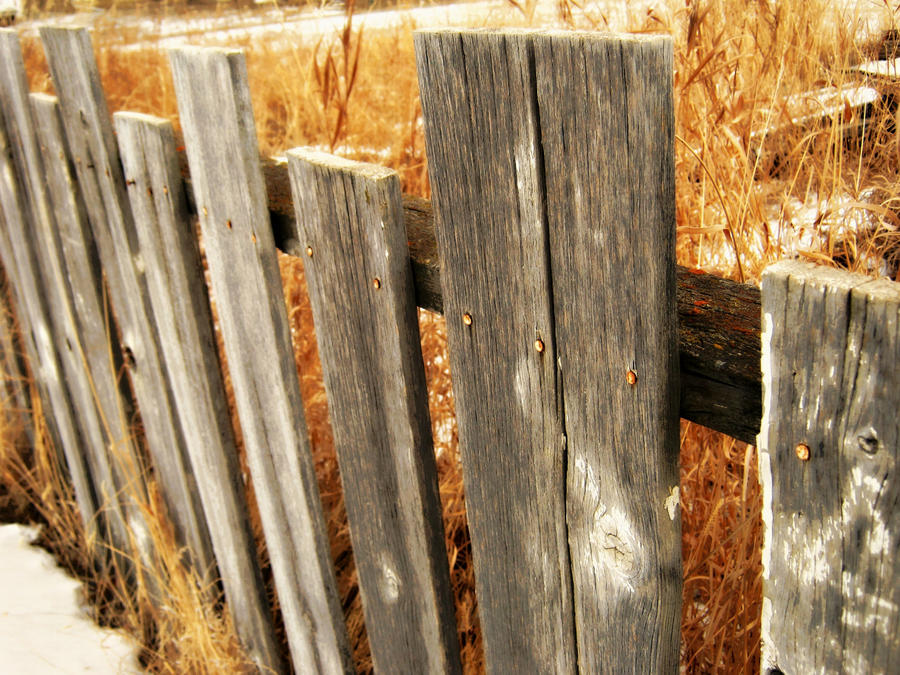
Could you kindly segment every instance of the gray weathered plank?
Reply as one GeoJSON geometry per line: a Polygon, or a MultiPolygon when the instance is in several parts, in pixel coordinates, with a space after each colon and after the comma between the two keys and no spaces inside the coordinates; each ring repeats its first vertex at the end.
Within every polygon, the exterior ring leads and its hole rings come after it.
{"type": "Polygon", "coordinates": [[[759,471],[763,492],[764,548],[763,659],[763,672],[894,672],[900,655],[900,485],[896,474],[900,431],[897,413],[900,399],[900,285],[799,262],[781,262],[769,268],[762,277],[764,422],[759,437],[759,471]]]}
{"type": "Polygon", "coordinates": [[[575,602],[579,669],[585,672],[677,672],[679,663],[681,600],[681,537],[678,504],[679,485],[678,344],[675,304],[675,224],[673,50],[670,37],[595,36],[570,37],[564,34],[535,36],[535,64],[545,180],[556,343],[567,443],[567,522],[575,602]]]}
{"type": "Polygon", "coordinates": [[[90,224],[106,276],[113,308],[122,333],[123,352],[131,377],[157,479],[179,542],[185,543],[192,560],[201,571],[209,570],[214,563],[209,536],[177,412],[161,359],[158,335],[148,297],[144,262],[139,248],[118,152],[88,32],[84,29],[70,29],[44,26],[40,31],[55,89],[59,96],[63,122],[90,224]]]}
{"type": "Polygon", "coordinates": [[[610,670],[665,672],[677,669],[680,607],[680,520],[678,516],[678,395],[674,247],[674,186],[671,42],[665,39],[521,32],[484,33],[447,30],[416,35],[416,48],[429,154],[462,456],[488,667],[531,671],[610,670]]]}
{"type": "Polygon", "coordinates": [[[184,49],[170,52],[175,88],[197,202],[210,276],[242,430],[295,669],[299,672],[337,672],[353,670],[348,641],[337,595],[325,524],[312,460],[271,227],[269,223],[244,59],[239,51],[215,49],[184,49]]]}
{"type": "Polygon", "coordinates": [[[309,253],[304,262],[351,535],[375,670],[386,673],[452,673],[461,671],[418,326],[414,290],[408,256],[399,181],[394,171],[297,148],[288,153],[297,218],[297,241],[309,253]]]}
{"type": "Polygon", "coordinates": [[[46,299],[37,272],[38,266],[35,252],[27,243],[25,218],[26,200],[20,196],[22,191],[18,175],[12,163],[12,155],[6,132],[6,115],[0,105],[0,194],[5,227],[0,228],[0,256],[11,281],[22,327],[23,339],[33,376],[45,394],[42,398],[45,416],[51,420],[50,428],[54,435],[52,439],[57,450],[62,452],[71,477],[76,499],[88,541],[101,542],[98,513],[98,505],[89,469],[86,463],[84,442],[61,371],[58,355],[52,340],[45,304],[46,299]]]}
{"type": "Polygon", "coordinates": [[[416,34],[416,48],[438,243],[468,515],[475,564],[478,601],[488,670],[499,672],[575,672],[577,664],[573,605],[566,526],[566,453],[553,333],[552,298],[547,257],[535,99],[529,37],[449,31],[416,34]]]}
{"type": "MultiPolygon", "coordinates": [[[[65,210],[61,213],[53,209],[48,184],[57,185],[59,159],[50,167],[45,167],[29,101],[24,63],[17,33],[4,30],[0,35],[0,102],[6,114],[6,128],[26,207],[23,213],[27,228],[23,234],[29,240],[24,244],[42,255],[35,255],[50,322],[51,338],[55,343],[75,414],[83,434],[84,450],[99,507],[103,510],[114,550],[132,552],[127,522],[146,530],[140,510],[134,506],[131,498],[141,493],[140,464],[120,405],[116,402],[107,410],[99,409],[96,391],[104,388],[110,360],[107,352],[98,355],[95,364],[86,360],[84,350],[85,340],[75,314],[73,293],[97,292],[97,281],[88,282],[87,286],[72,288],[66,272],[56,217],[71,218],[65,210]],[[122,462],[110,461],[114,446],[122,462]],[[132,485],[135,495],[126,494],[123,489],[132,485]]],[[[90,325],[99,324],[101,335],[100,347],[107,344],[102,316],[85,318],[90,325]]],[[[120,558],[121,565],[131,567],[125,558],[120,558]]],[[[88,270],[87,274],[96,274],[99,280],[99,270],[88,270]]],[[[115,390],[115,372],[109,374],[115,390]]]]}
{"type": "Polygon", "coordinates": [[[175,148],[172,125],[166,120],[134,113],[115,113],[114,122],[140,247],[146,264],[151,303],[155,315],[165,361],[184,428],[187,447],[196,476],[230,612],[242,642],[254,661],[264,668],[278,671],[283,668],[273,628],[240,476],[241,471],[222,377],[202,261],[192,220],[187,210],[175,148]]]}

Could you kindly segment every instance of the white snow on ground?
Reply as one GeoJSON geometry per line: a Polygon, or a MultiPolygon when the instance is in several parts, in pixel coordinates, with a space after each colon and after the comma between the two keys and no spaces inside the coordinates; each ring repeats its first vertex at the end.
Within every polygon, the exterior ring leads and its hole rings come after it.
{"type": "Polygon", "coordinates": [[[0,673],[36,675],[90,673],[140,673],[135,644],[119,632],[98,627],[84,611],[81,604],[82,592],[80,582],[68,576],[49,553],[30,544],[39,533],[36,528],[13,524],[0,526],[0,673]]]}

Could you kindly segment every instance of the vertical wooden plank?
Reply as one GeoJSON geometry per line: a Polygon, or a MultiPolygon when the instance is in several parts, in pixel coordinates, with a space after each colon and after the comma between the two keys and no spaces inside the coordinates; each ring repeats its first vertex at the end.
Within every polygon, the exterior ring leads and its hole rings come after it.
{"type": "Polygon", "coordinates": [[[675,263],[675,223],[673,57],[672,39],[660,36],[586,35],[535,35],[535,69],[545,181],[557,357],[562,384],[567,451],[567,521],[574,590],[579,669],[585,672],[677,672],[679,663],[682,574],[679,505],[679,398],[675,263]]]}
{"type": "Polygon", "coordinates": [[[40,30],[55,88],[59,97],[63,122],[91,227],[106,276],[113,308],[121,329],[123,353],[127,362],[157,478],[179,541],[186,543],[192,562],[204,572],[212,568],[214,560],[193,471],[190,466],[177,410],[161,359],[159,340],[147,292],[146,265],[139,248],[118,152],[88,33],[85,29],[72,29],[44,26],[40,30]]]}
{"type": "Polygon", "coordinates": [[[35,250],[36,270],[41,276],[53,339],[57,346],[61,366],[84,437],[86,458],[91,474],[98,503],[110,528],[111,544],[118,550],[131,553],[129,526],[142,531],[133,541],[147,540],[147,529],[142,515],[133,498],[143,496],[140,463],[117,392],[116,373],[110,368],[108,326],[101,315],[84,317],[80,325],[75,316],[74,297],[80,294],[99,294],[99,271],[89,268],[82,273],[95,278],[73,288],[66,271],[57,216],[67,220],[73,217],[66,211],[57,212],[52,206],[49,185],[57,186],[59,157],[55,156],[50,167],[45,166],[29,102],[24,64],[17,33],[5,30],[0,35],[0,103],[6,112],[7,130],[13,157],[23,188],[27,244],[35,250]],[[90,352],[91,360],[86,359],[92,338],[99,338],[100,353],[90,352]],[[115,393],[111,399],[100,399],[97,393],[111,388],[115,393]],[[91,332],[83,334],[82,327],[86,324],[91,332]],[[112,460],[110,453],[114,453],[120,461],[112,460]],[[109,407],[99,407],[108,400],[109,407]]]}
{"type": "Polygon", "coordinates": [[[213,322],[198,243],[185,200],[172,125],[163,119],[133,113],[115,113],[114,122],[140,247],[146,264],[151,301],[161,340],[162,350],[185,432],[188,451],[197,481],[230,612],[244,647],[261,668],[278,672],[283,669],[259,565],[241,480],[241,473],[217,351],[213,322]]]}
{"type": "Polygon", "coordinates": [[[468,515],[474,557],[479,610],[488,669],[493,672],[575,672],[577,666],[565,505],[565,437],[559,408],[561,392],[557,374],[544,217],[538,124],[528,37],[491,32],[473,33],[451,31],[418,33],[415,38],[439,252],[468,515]]]}
{"type": "Polygon", "coordinates": [[[782,262],[765,271],[762,287],[763,329],[763,421],[759,439],[759,468],[763,494],[764,530],[763,672],[892,672],[900,656],[900,512],[900,483],[896,475],[900,426],[896,412],[900,401],[900,285],[799,262],[782,262]]]}
{"type": "Polygon", "coordinates": [[[62,451],[71,476],[76,499],[85,529],[89,541],[100,541],[98,525],[98,506],[89,469],[85,461],[85,450],[82,437],[62,375],[57,352],[51,338],[48,317],[44,305],[45,297],[36,274],[37,266],[33,250],[25,245],[24,200],[20,197],[21,189],[18,176],[12,164],[12,155],[7,136],[4,109],[0,105],[0,194],[5,227],[0,230],[0,257],[12,281],[20,321],[23,325],[24,341],[34,377],[46,392],[45,413],[52,421],[50,428],[56,431],[57,449],[62,451]]]}
{"type": "Polygon", "coordinates": [[[678,516],[678,395],[674,257],[674,175],[671,41],[572,33],[463,32],[448,30],[417,34],[416,41],[448,329],[481,616],[489,669],[673,672],[678,664],[680,601],[680,520],[678,516]]]}
{"type": "Polygon", "coordinates": [[[350,672],[353,667],[335,584],[322,507],[312,461],[266,199],[243,55],[236,50],[187,48],[170,52],[178,104],[211,280],[243,434],[295,669],[299,672],[350,672]]]}
{"type": "Polygon", "coordinates": [[[297,220],[297,239],[310,255],[304,260],[356,564],[359,574],[366,623],[376,671],[388,673],[458,673],[461,669],[442,520],[411,269],[409,263],[399,181],[394,171],[298,148],[287,153],[297,220]]]}

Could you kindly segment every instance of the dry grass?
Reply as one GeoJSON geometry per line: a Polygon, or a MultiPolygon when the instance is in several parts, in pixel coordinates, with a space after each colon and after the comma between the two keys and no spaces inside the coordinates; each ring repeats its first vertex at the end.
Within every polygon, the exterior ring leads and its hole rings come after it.
{"type": "MultiPolygon", "coordinates": [[[[574,27],[671,33],[675,41],[678,262],[749,281],[757,280],[766,263],[793,253],[864,272],[897,274],[900,141],[891,110],[870,110],[863,134],[845,131],[863,120],[849,106],[838,106],[830,116],[797,126],[788,96],[852,83],[846,68],[874,54],[878,46],[857,43],[858,16],[836,16],[833,3],[817,0],[772,3],[767,0],[670,1],[657,9],[603,14],[595,5],[559,0],[559,20],[574,27]]],[[[333,36],[288,47],[257,41],[245,45],[261,151],[274,154],[297,145],[314,145],[397,169],[406,192],[429,195],[410,23],[391,30],[364,29],[364,16],[357,16],[333,36]]],[[[688,672],[757,672],[759,667],[760,564],[761,532],[755,449],[695,425],[682,423],[683,556],[685,577],[681,659],[688,672]]],[[[371,668],[310,309],[300,262],[282,255],[281,266],[311,438],[342,598],[359,669],[371,668]]],[[[225,614],[204,598],[170,559],[159,563],[176,599],[165,613],[143,599],[129,600],[120,589],[99,592],[115,619],[149,638],[148,664],[159,673],[238,670],[244,666],[225,614]]],[[[479,673],[483,666],[443,319],[422,311],[420,323],[461,646],[467,671],[479,673]]],[[[86,572],[74,503],[41,430],[34,452],[4,443],[2,499],[50,523],[45,540],[74,567],[86,572]]],[[[124,52],[116,47],[154,39],[152,34],[121,30],[113,20],[96,27],[94,43],[111,110],[138,110],[176,119],[174,95],[166,56],[152,47],[124,52]]],[[[49,90],[39,46],[25,42],[33,89],[49,90]]],[[[534,0],[510,1],[520,8],[518,23],[529,23],[538,8],[534,0]]],[[[886,1],[881,24],[892,27],[896,10],[886,1]]],[[[161,551],[175,550],[160,524],[161,551]]],[[[258,537],[261,558],[265,560],[264,542],[258,537]]],[[[19,432],[8,426],[7,440],[19,432]]],[[[40,431],[39,409],[33,418],[40,431]]]]}

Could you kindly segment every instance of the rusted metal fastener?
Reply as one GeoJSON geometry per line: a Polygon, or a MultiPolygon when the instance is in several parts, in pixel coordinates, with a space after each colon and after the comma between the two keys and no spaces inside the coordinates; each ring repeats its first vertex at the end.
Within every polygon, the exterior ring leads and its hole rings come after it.
{"type": "Polygon", "coordinates": [[[535,349],[538,353],[542,353],[543,352],[545,347],[544,342],[540,339],[536,339],[534,343],[534,347],[535,349]]]}
{"type": "Polygon", "coordinates": [[[637,375],[635,371],[630,368],[626,373],[626,380],[628,384],[634,386],[637,381],[637,375]]]}
{"type": "Polygon", "coordinates": [[[462,317],[462,320],[465,326],[471,326],[473,322],[473,319],[470,313],[464,313],[462,317]]]}
{"type": "Polygon", "coordinates": [[[311,246],[307,246],[306,250],[306,254],[308,257],[312,257],[313,255],[313,249],[311,246]]]}
{"type": "Polygon", "coordinates": [[[373,279],[372,284],[374,289],[376,290],[380,290],[382,284],[380,279],[376,277],[376,278],[373,279]]]}
{"type": "Polygon", "coordinates": [[[805,461],[809,460],[810,456],[810,448],[807,444],[803,443],[798,443],[795,448],[795,454],[801,461],[805,461]]]}

